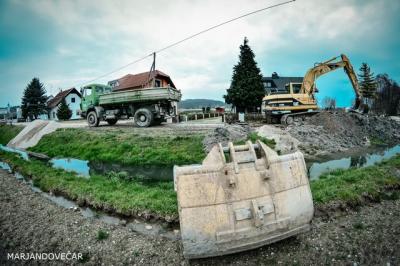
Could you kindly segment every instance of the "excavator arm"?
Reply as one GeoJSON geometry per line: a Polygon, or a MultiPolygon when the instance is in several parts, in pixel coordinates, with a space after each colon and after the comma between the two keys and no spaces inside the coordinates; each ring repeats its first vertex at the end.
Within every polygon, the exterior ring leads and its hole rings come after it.
{"type": "Polygon", "coordinates": [[[301,88],[301,92],[306,94],[310,94],[310,95],[314,93],[316,88],[315,86],[315,82],[317,78],[325,74],[335,70],[339,68],[343,68],[349,78],[353,88],[356,96],[355,103],[353,109],[359,109],[361,102],[361,96],[359,87],[357,77],[351,64],[350,61],[346,55],[343,54],[340,56],[341,60],[336,60],[340,57],[335,57],[327,61],[321,63],[317,63],[314,67],[307,71],[306,75],[304,77],[303,82],[301,88]]]}

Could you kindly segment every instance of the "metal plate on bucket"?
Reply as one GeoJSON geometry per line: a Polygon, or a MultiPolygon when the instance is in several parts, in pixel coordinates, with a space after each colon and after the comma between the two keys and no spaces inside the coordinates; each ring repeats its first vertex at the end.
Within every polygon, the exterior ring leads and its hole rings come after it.
{"type": "Polygon", "coordinates": [[[254,248],[286,238],[309,229],[309,224],[313,216],[313,204],[303,155],[299,152],[281,156],[261,142],[254,145],[249,141],[246,145],[234,146],[231,142],[227,149],[218,144],[211,150],[201,165],[174,167],[174,179],[178,200],[182,241],[185,258],[197,258],[215,256],[232,253],[254,248]],[[226,157],[224,150],[229,153],[226,157]]]}

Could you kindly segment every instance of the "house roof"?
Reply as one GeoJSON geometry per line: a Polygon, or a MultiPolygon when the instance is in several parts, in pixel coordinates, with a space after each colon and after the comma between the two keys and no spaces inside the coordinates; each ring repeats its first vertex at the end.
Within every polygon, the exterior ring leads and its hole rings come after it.
{"type": "Polygon", "coordinates": [[[303,81],[303,77],[281,77],[277,75],[274,75],[270,77],[264,77],[262,78],[263,82],[267,82],[268,81],[272,83],[271,85],[272,88],[276,88],[279,90],[283,90],[285,89],[285,85],[291,82],[298,83],[302,83],[303,81]]]}
{"type": "MultiPolygon", "coordinates": [[[[114,87],[114,90],[123,90],[140,87],[146,87],[150,80],[150,72],[142,72],[144,73],[134,74],[128,74],[124,76],[119,79],[117,79],[118,83],[118,86],[114,87]]],[[[172,87],[176,88],[169,75],[168,75],[161,71],[157,70],[155,70],[155,77],[157,78],[161,78],[159,77],[166,79],[170,85],[172,87]]],[[[109,84],[112,82],[114,81],[110,81],[109,84]]]]}
{"type": "Polygon", "coordinates": [[[74,88],[70,88],[72,89],[65,90],[60,92],[55,96],[47,102],[47,106],[50,108],[54,108],[55,107],[68,95],[73,92],[77,94],[80,98],[81,96],[81,94],[74,88]]]}

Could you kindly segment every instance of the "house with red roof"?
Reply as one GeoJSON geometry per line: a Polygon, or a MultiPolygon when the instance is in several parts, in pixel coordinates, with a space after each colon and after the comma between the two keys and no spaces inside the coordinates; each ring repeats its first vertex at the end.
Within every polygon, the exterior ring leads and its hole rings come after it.
{"type": "Polygon", "coordinates": [[[137,74],[128,74],[118,79],[114,80],[108,82],[108,85],[112,87],[114,91],[119,91],[137,89],[141,88],[158,87],[171,87],[176,88],[170,76],[159,70],[145,72],[137,74]]]}

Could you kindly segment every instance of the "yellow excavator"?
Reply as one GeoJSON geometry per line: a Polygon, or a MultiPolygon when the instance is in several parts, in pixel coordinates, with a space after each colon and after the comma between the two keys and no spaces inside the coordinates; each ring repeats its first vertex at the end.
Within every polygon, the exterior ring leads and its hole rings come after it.
{"type": "Polygon", "coordinates": [[[318,77],[335,70],[343,67],[350,80],[355,93],[355,103],[351,110],[361,112],[362,98],[359,87],[358,80],[350,61],[346,55],[343,54],[321,63],[316,63],[314,67],[308,70],[305,75],[302,83],[288,83],[285,87],[285,92],[272,92],[263,98],[262,109],[268,123],[275,123],[280,121],[281,124],[290,124],[297,120],[303,119],[307,116],[313,115],[319,112],[317,102],[314,94],[318,91],[315,82],[318,77]]]}

